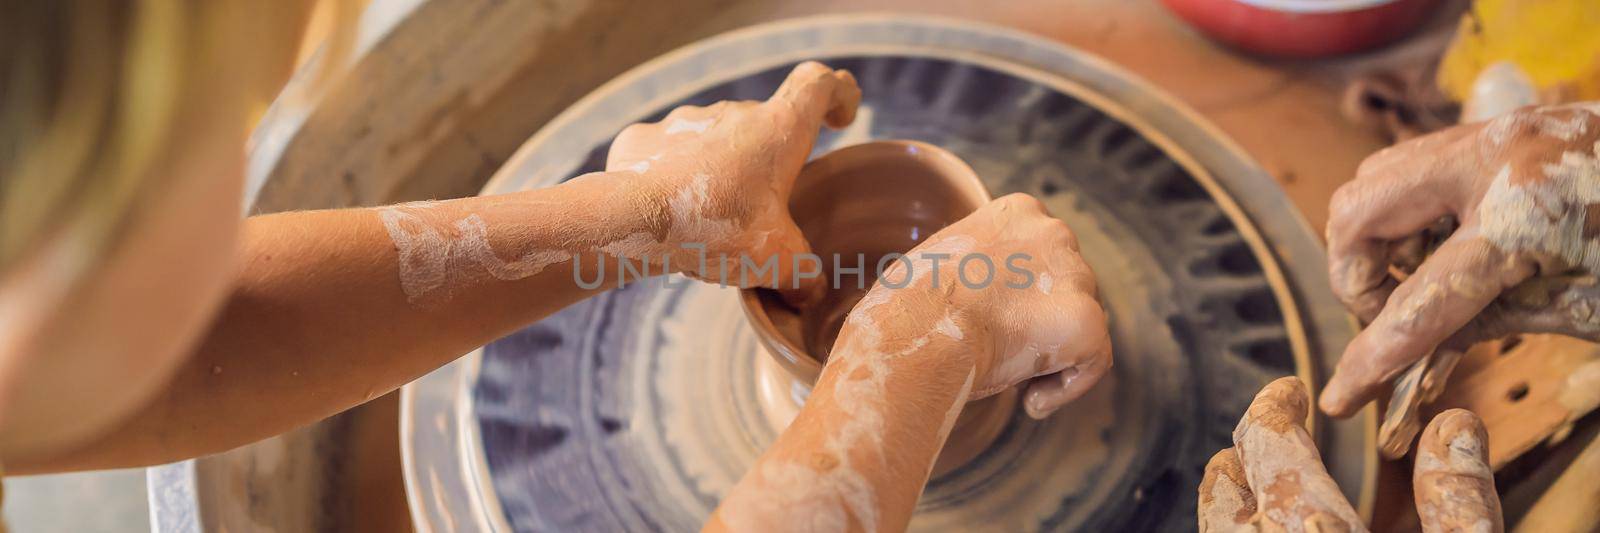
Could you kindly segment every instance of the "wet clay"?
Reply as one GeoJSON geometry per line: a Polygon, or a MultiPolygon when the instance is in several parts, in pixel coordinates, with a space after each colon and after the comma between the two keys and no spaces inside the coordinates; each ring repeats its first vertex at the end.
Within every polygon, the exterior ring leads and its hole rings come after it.
{"type": "MultiPolygon", "coordinates": [[[[907,252],[940,229],[968,215],[990,199],[979,177],[962,160],[942,148],[915,141],[879,141],[851,146],[829,153],[805,165],[796,181],[789,205],[791,215],[819,258],[821,275],[828,289],[802,310],[791,305],[770,289],[746,289],[740,292],[743,306],[761,342],[799,386],[808,390],[820,373],[849,314],[877,281],[880,262],[886,270],[898,261],[894,257],[907,252]]],[[[936,476],[976,456],[998,435],[1017,400],[1015,392],[982,398],[949,419],[954,430],[932,471],[936,476]]],[[[906,280],[895,278],[886,281],[898,285],[906,280]]],[[[960,334],[945,330],[947,337],[960,334]]]]}
{"type": "Polygon", "coordinates": [[[797,310],[767,289],[744,290],[744,303],[763,343],[800,376],[812,382],[827,358],[848,313],[876,281],[880,262],[886,270],[896,262],[894,256],[905,253],[937,231],[973,212],[990,198],[976,174],[956,156],[936,146],[914,141],[879,141],[839,149],[807,164],[797,179],[789,203],[790,214],[818,257],[822,258],[821,273],[829,288],[816,303],[797,310]]]}

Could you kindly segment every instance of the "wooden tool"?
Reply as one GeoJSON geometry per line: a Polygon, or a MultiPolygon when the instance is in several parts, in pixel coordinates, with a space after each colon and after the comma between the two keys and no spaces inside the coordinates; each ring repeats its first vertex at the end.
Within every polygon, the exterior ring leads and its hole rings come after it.
{"type": "Polygon", "coordinates": [[[1595,409],[1600,400],[1600,345],[1558,335],[1525,335],[1504,341],[1483,344],[1469,351],[1461,360],[1449,384],[1435,401],[1413,412],[1422,417],[1429,417],[1446,409],[1459,407],[1473,411],[1483,419],[1490,437],[1490,467],[1497,469],[1547,441],[1558,442],[1570,432],[1573,423],[1595,409]]]}
{"type": "Polygon", "coordinates": [[[1433,356],[1429,355],[1413,364],[1395,383],[1393,392],[1379,430],[1378,443],[1380,455],[1386,459],[1394,460],[1403,457],[1407,453],[1421,428],[1419,414],[1424,394],[1422,382],[1433,356]]]}
{"type": "Polygon", "coordinates": [[[1382,423],[1379,429],[1378,443],[1380,454],[1387,459],[1398,459],[1406,454],[1422,427],[1421,413],[1423,404],[1433,402],[1443,393],[1450,374],[1463,357],[1464,353],[1456,350],[1441,349],[1413,364],[1397,381],[1382,423]]]}

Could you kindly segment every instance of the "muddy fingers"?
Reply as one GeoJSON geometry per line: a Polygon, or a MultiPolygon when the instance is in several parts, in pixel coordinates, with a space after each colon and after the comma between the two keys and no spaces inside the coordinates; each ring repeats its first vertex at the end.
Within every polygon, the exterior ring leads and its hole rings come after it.
{"type": "Polygon", "coordinates": [[[1254,520],[1257,510],[1255,501],[1256,497],[1247,484],[1243,469],[1234,448],[1227,448],[1216,453],[1208,463],[1199,489],[1198,506],[1199,532],[1205,533],[1255,532],[1254,520]]]}
{"type": "Polygon", "coordinates": [[[1488,436],[1481,420],[1470,411],[1453,409],[1436,416],[1425,430],[1418,444],[1413,481],[1417,509],[1424,532],[1472,532],[1497,533],[1504,530],[1500,503],[1494,487],[1493,473],[1488,465],[1488,436]]]}
{"type": "Polygon", "coordinates": [[[1321,409],[1334,416],[1348,416],[1381,393],[1388,381],[1397,377],[1467,324],[1507,288],[1525,279],[1532,272],[1480,238],[1468,227],[1454,234],[1410,277],[1396,288],[1378,317],[1348,345],[1332,378],[1320,398],[1321,409]]]}
{"type": "Polygon", "coordinates": [[[1285,377],[1270,383],[1255,398],[1234,432],[1234,442],[1246,479],[1256,497],[1257,523],[1262,530],[1284,531],[1366,531],[1361,520],[1327,472],[1304,423],[1309,413],[1309,396],[1299,378],[1285,377]]]}

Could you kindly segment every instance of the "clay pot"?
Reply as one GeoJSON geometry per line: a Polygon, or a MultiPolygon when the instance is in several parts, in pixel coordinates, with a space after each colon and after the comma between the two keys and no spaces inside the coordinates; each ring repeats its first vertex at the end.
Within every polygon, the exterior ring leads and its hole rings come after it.
{"type": "Polygon", "coordinates": [[[903,254],[940,229],[970,214],[989,200],[988,193],[974,171],[959,158],[942,148],[916,141],[882,141],[856,145],[831,152],[805,165],[796,181],[789,205],[793,218],[822,261],[822,276],[830,286],[821,299],[802,310],[791,307],[772,289],[743,289],[742,304],[763,345],[776,356],[782,367],[809,384],[815,382],[848,312],[875,282],[879,262],[891,254],[903,254]],[[840,283],[831,283],[836,275],[840,283]]]}
{"type": "MultiPolygon", "coordinates": [[[[801,402],[817,379],[848,313],[876,280],[879,262],[890,254],[904,254],[932,234],[976,210],[991,199],[977,173],[955,155],[939,147],[916,141],[879,141],[838,149],[806,164],[798,177],[788,206],[795,221],[822,261],[822,275],[829,287],[821,299],[800,310],[790,306],[771,289],[742,289],[742,306],[762,344],[785,376],[763,376],[769,383],[765,390],[784,391],[781,398],[763,401],[801,402]]],[[[961,415],[934,469],[934,476],[972,458],[997,437],[1015,406],[1017,393],[1010,391],[971,403],[961,415]]]]}

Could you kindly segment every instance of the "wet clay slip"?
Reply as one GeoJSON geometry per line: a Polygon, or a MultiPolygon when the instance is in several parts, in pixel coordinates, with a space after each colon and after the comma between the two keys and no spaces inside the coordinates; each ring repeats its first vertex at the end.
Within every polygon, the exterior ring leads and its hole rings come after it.
{"type": "MultiPolygon", "coordinates": [[[[796,382],[807,391],[815,383],[846,317],[861,297],[875,284],[880,260],[887,269],[896,254],[904,254],[932,234],[970,214],[991,199],[978,175],[957,156],[939,147],[917,141],[897,140],[865,143],[833,151],[805,165],[797,179],[790,200],[791,215],[822,262],[822,276],[828,288],[820,299],[799,310],[789,305],[771,289],[742,289],[740,302],[760,341],[788,376],[763,376],[774,381],[796,382]]],[[[998,434],[1015,404],[1016,391],[1010,391],[970,403],[959,419],[934,469],[934,475],[974,457],[998,434]]],[[[765,390],[792,391],[794,387],[766,387],[765,390]]]]}

